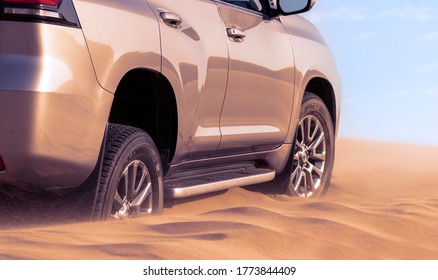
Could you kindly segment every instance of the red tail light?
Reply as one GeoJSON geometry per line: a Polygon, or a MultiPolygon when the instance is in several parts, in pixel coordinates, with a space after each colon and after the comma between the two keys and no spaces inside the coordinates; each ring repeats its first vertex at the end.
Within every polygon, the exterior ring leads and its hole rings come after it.
{"type": "Polygon", "coordinates": [[[30,22],[41,22],[73,27],[80,27],[79,21],[76,14],[72,0],[0,0],[0,20],[30,22]]]}
{"type": "Polygon", "coordinates": [[[5,0],[2,2],[9,3],[21,3],[28,4],[41,5],[58,6],[61,0],[5,0]]]}

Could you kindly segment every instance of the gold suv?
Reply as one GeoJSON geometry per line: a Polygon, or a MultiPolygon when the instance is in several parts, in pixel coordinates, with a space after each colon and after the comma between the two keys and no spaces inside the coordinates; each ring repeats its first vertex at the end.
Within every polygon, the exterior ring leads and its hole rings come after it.
{"type": "Polygon", "coordinates": [[[273,181],[286,193],[303,197],[323,196],[329,186],[334,160],[335,143],[340,111],[340,82],[332,54],[317,29],[298,14],[311,10],[315,0],[58,0],[0,0],[0,187],[11,186],[26,190],[43,190],[62,193],[66,190],[85,186],[94,192],[93,219],[115,218],[119,219],[162,212],[164,198],[175,199],[242,186],[273,181]]]}

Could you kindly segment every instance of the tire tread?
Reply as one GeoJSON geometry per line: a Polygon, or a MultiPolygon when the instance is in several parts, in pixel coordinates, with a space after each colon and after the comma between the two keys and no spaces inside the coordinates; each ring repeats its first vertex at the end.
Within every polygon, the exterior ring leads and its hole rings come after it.
{"type": "Polygon", "coordinates": [[[125,147],[137,136],[147,136],[149,141],[153,143],[152,139],[142,130],[138,128],[126,125],[109,123],[108,127],[107,136],[105,143],[105,149],[99,185],[96,197],[95,206],[93,210],[92,219],[95,220],[100,220],[104,219],[103,212],[108,193],[109,181],[119,158],[125,147]]]}

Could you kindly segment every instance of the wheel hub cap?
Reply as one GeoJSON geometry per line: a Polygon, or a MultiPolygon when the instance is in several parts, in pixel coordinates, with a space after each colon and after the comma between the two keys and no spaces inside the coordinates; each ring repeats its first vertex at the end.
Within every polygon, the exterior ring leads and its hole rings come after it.
{"type": "Polygon", "coordinates": [[[308,163],[309,157],[309,153],[306,148],[307,147],[303,147],[301,151],[298,152],[298,154],[300,161],[299,165],[302,166],[306,165],[308,163]]]}
{"type": "Polygon", "coordinates": [[[126,197],[123,201],[123,204],[121,208],[114,214],[114,218],[119,219],[119,220],[126,219],[130,217],[130,204],[127,200],[126,197]]]}

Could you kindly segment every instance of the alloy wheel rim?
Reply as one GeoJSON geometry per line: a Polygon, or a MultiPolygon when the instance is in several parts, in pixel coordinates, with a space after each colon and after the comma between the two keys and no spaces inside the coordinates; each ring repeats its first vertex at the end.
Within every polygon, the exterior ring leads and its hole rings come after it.
{"type": "Polygon", "coordinates": [[[150,174],[145,163],[139,160],[132,160],[125,168],[119,181],[116,191],[112,208],[111,217],[117,219],[125,219],[141,215],[150,215],[152,212],[153,201],[152,190],[152,184],[150,174]]]}
{"type": "Polygon", "coordinates": [[[295,143],[295,151],[291,176],[291,180],[292,188],[299,197],[311,197],[322,187],[321,183],[325,168],[327,145],[323,127],[320,121],[314,115],[307,115],[299,122],[297,130],[297,135],[295,143]]]}

